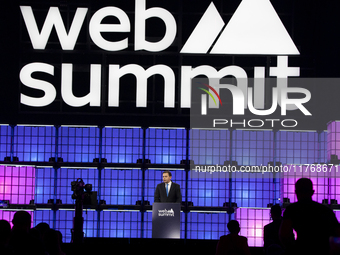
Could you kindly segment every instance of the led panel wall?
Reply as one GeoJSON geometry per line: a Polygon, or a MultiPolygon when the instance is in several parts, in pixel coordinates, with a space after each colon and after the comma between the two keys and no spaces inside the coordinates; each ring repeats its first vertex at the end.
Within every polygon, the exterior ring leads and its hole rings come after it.
{"type": "Polygon", "coordinates": [[[188,182],[189,187],[188,190],[188,201],[192,202],[194,206],[207,206],[222,207],[225,202],[229,202],[230,193],[229,186],[229,179],[221,178],[222,179],[216,178],[190,178],[188,182]]]}
{"type": "Polygon", "coordinates": [[[102,132],[103,136],[102,139],[102,157],[106,159],[110,163],[137,163],[137,160],[142,158],[143,138],[143,130],[140,128],[118,128],[104,127],[102,132]]]}
{"type": "Polygon", "coordinates": [[[278,194],[279,190],[279,185],[273,178],[273,174],[266,174],[267,178],[263,178],[257,177],[259,174],[244,173],[242,178],[238,178],[232,179],[231,190],[232,198],[232,202],[236,202],[238,207],[267,207],[268,204],[273,203],[279,203],[279,198],[278,194]]]}
{"type": "Polygon", "coordinates": [[[327,127],[328,133],[327,141],[328,139],[327,148],[327,158],[331,160],[331,156],[334,155],[338,157],[336,158],[340,158],[340,121],[334,121],[327,124],[329,125],[327,127]]]}
{"type": "Polygon", "coordinates": [[[269,208],[267,209],[245,208],[238,208],[236,212],[236,219],[240,224],[240,235],[244,236],[248,238],[248,246],[256,246],[258,247],[263,246],[263,227],[271,222],[270,219],[270,212],[269,208]]]}
{"type": "Polygon", "coordinates": [[[10,166],[0,166],[0,200],[8,200],[12,204],[29,204],[30,200],[34,200],[35,188],[35,168],[27,166],[18,167],[10,166]]]}
{"type": "Polygon", "coordinates": [[[340,172],[340,168],[338,164],[336,164],[336,158],[339,159],[340,151],[340,121],[333,121],[328,124],[327,129],[328,133],[327,138],[327,159],[331,162],[329,163],[335,164],[331,167],[331,171],[329,173],[330,177],[331,177],[329,181],[329,199],[335,199],[339,204],[340,202],[340,178],[339,180],[340,172]]]}
{"type": "MultiPolygon", "coordinates": [[[[58,210],[56,213],[56,229],[60,231],[62,233],[64,242],[70,242],[72,237],[71,230],[73,227],[73,219],[75,215],[75,211],[73,210],[58,210]]],[[[84,223],[83,228],[84,236],[87,237],[98,237],[97,233],[98,229],[98,223],[97,216],[98,212],[91,210],[84,210],[83,213],[84,223]]]]}
{"type": "MultiPolygon", "coordinates": [[[[193,239],[219,239],[220,236],[230,234],[227,228],[227,224],[229,221],[229,215],[224,212],[217,213],[209,212],[211,213],[197,212],[190,212],[188,215],[188,237],[186,238],[193,239]]],[[[231,219],[235,219],[235,215],[233,214],[231,219]]]]}
{"type": "Polygon", "coordinates": [[[338,174],[335,178],[331,178],[328,180],[329,196],[329,201],[330,203],[332,199],[336,200],[337,203],[340,203],[340,180],[338,174]]]}
{"type": "Polygon", "coordinates": [[[85,184],[92,184],[92,190],[94,191],[98,191],[98,170],[93,168],[87,169],[62,168],[60,168],[57,172],[57,199],[61,199],[63,204],[73,204],[76,202],[75,201],[72,197],[73,192],[71,189],[71,182],[76,181],[81,181],[77,179],[79,178],[82,179],[85,184]]]}
{"type": "Polygon", "coordinates": [[[168,129],[148,128],[146,131],[146,153],[145,157],[151,161],[151,163],[162,164],[180,164],[182,160],[186,159],[186,129],[168,129]]]}
{"type": "MultiPolygon", "coordinates": [[[[34,198],[36,204],[45,204],[50,199],[61,199],[62,204],[74,204],[72,197],[71,183],[81,177],[85,183],[93,184],[93,190],[98,192],[98,199],[105,200],[108,205],[134,205],[143,198],[153,204],[155,187],[162,182],[162,173],[168,164],[179,164],[188,157],[196,163],[204,165],[213,164],[222,164],[226,161],[237,161],[239,166],[250,166],[267,165],[269,161],[299,164],[308,164],[327,161],[327,155],[334,152],[326,140],[332,136],[324,132],[273,131],[261,130],[256,131],[244,130],[195,130],[175,129],[143,128],[85,127],[55,127],[7,126],[0,126],[0,138],[3,142],[0,153],[6,157],[18,156],[20,161],[25,159],[30,162],[47,161],[55,156],[63,158],[64,162],[70,162],[76,166],[63,168],[43,167],[26,167],[0,166],[0,200],[11,200],[13,204],[28,203],[34,198]],[[133,168],[118,169],[114,167],[102,168],[81,166],[80,163],[92,163],[94,158],[106,158],[108,163],[135,163],[144,157],[154,163],[163,165],[162,169],[151,167],[147,169],[133,168]],[[190,145],[187,151],[187,141],[190,145]]],[[[208,209],[212,207],[222,207],[224,203],[236,203],[238,207],[234,214],[192,211],[186,214],[181,212],[181,238],[198,239],[217,239],[228,232],[226,225],[230,219],[238,219],[241,225],[241,234],[247,236],[250,246],[262,246],[262,229],[269,221],[267,205],[271,203],[279,203],[289,197],[291,202],[295,202],[294,185],[299,175],[283,178],[278,175],[266,174],[260,177],[250,173],[245,173],[237,178],[191,178],[181,166],[177,169],[169,168],[173,175],[172,180],[181,186],[182,196],[194,205],[208,209]]],[[[120,210],[97,211],[89,210],[84,212],[84,231],[86,236],[93,237],[152,238],[152,223],[151,212],[120,210]]],[[[38,208],[33,214],[33,226],[45,221],[51,226],[61,231],[65,242],[70,242],[73,224],[74,210],[43,210],[38,208]]],[[[316,191],[313,199],[320,202],[324,199],[334,199],[339,201],[339,185],[336,175],[311,177],[316,191]]],[[[2,217],[11,220],[12,214],[0,210],[2,217]]]]}
{"type": "MultiPolygon", "coordinates": [[[[328,199],[331,195],[329,188],[330,180],[329,178],[325,178],[319,177],[321,178],[309,178],[312,180],[313,184],[313,188],[315,191],[314,195],[313,195],[312,199],[320,203],[325,199],[328,199]]],[[[284,198],[289,198],[289,199],[291,203],[296,202],[297,202],[297,199],[295,193],[295,184],[297,180],[301,178],[302,177],[297,177],[295,178],[281,178],[280,180],[281,192],[281,200],[282,202],[284,198]]]]}
{"type": "MultiPolygon", "coordinates": [[[[10,224],[12,228],[13,226],[13,225],[12,221],[13,217],[16,212],[17,211],[5,210],[1,210],[0,208],[0,219],[7,220],[10,224]]],[[[31,227],[34,227],[34,225],[33,221],[35,212],[27,210],[27,211],[31,216],[31,218],[32,222],[31,227]]]]}
{"type": "MultiPolygon", "coordinates": [[[[33,215],[34,215],[33,219],[34,225],[34,227],[40,223],[45,222],[43,223],[47,223],[50,227],[51,228],[55,228],[54,215],[54,211],[50,210],[46,210],[38,209],[39,210],[35,210],[33,215]]],[[[66,240],[63,236],[63,241],[67,241],[66,240]]]]}
{"type": "Polygon", "coordinates": [[[11,138],[12,128],[8,125],[0,125],[0,160],[4,160],[6,156],[7,157],[10,157],[11,155],[11,138]]]}
{"type": "Polygon", "coordinates": [[[99,128],[95,127],[73,127],[63,126],[58,129],[58,157],[62,157],[64,162],[93,162],[94,159],[99,157],[99,128]]]}
{"type": "Polygon", "coordinates": [[[47,204],[49,199],[55,199],[55,176],[55,172],[56,170],[52,168],[36,168],[35,173],[35,198],[34,196],[35,203],[43,204],[47,204]]]}
{"type": "Polygon", "coordinates": [[[142,198],[142,173],[141,169],[126,169],[122,170],[116,169],[101,169],[101,200],[105,200],[106,204],[117,205],[135,205],[138,200],[139,202],[142,198]]]}
{"type": "Polygon", "coordinates": [[[269,161],[273,161],[274,155],[274,149],[273,151],[274,143],[274,133],[271,131],[259,131],[237,130],[233,130],[233,144],[232,157],[234,161],[237,161],[238,165],[254,165],[258,166],[263,165],[267,165],[269,161]]]}
{"type": "Polygon", "coordinates": [[[55,128],[52,126],[14,126],[14,156],[18,157],[19,161],[48,162],[50,158],[55,157],[55,128]]]}
{"type": "Polygon", "coordinates": [[[321,143],[320,138],[324,141],[324,137],[319,137],[319,132],[304,132],[282,131],[278,131],[276,138],[275,161],[281,162],[283,164],[309,164],[318,163],[322,162],[325,158],[325,154],[324,147],[319,144],[321,143]]]}
{"type": "Polygon", "coordinates": [[[223,165],[225,161],[230,160],[230,130],[202,130],[194,129],[190,131],[190,159],[194,161],[195,164],[200,165],[213,165],[218,164],[223,165]]]}
{"type": "Polygon", "coordinates": [[[141,212],[137,211],[126,212],[122,211],[103,211],[101,215],[100,226],[99,236],[107,238],[141,238],[141,230],[142,226],[141,219],[141,212]]]}

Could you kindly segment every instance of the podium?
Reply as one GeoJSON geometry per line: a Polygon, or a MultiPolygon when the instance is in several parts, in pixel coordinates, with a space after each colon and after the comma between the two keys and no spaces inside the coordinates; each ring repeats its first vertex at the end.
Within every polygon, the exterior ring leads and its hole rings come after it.
{"type": "Polygon", "coordinates": [[[181,203],[153,203],[152,214],[152,238],[176,239],[180,239],[180,219],[181,203]]]}

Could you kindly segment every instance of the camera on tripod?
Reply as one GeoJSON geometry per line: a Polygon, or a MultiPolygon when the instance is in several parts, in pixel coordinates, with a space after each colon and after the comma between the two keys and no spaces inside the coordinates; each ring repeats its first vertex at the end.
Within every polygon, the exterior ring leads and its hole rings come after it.
{"type": "Polygon", "coordinates": [[[72,198],[83,202],[83,205],[92,205],[96,206],[98,202],[97,201],[97,193],[96,191],[92,191],[92,184],[85,184],[81,178],[79,178],[75,181],[72,181],[71,184],[71,190],[73,191],[72,198]]]}

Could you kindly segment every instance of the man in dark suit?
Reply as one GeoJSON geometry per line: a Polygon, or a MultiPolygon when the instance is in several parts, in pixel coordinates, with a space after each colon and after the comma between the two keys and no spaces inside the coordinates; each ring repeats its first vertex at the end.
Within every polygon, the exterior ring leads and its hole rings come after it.
{"type": "Polygon", "coordinates": [[[180,186],[179,184],[174,183],[171,181],[172,175],[170,171],[164,171],[163,174],[163,183],[158,184],[155,191],[154,196],[154,202],[160,202],[177,203],[181,203],[182,201],[182,197],[181,193],[180,186]]]}

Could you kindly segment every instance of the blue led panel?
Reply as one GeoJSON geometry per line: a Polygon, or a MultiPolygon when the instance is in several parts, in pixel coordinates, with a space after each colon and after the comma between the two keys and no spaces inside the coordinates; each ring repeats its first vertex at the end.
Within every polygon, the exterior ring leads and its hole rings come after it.
{"type": "Polygon", "coordinates": [[[112,238],[141,238],[141,212],[135,211],[137,212],[111,211],[104,211],[101,213],[100,228],[100,232],[99,237],[112,238]]]}
{"type": "Polygon", "coordinates": [[[198,130],[190,130],[190,159],[194,161],[195,164],[204,165],[213,165],[218,164],[223,165],[225,160],[230,160],[230,130],[198,130]]]}
{"type": "Polygon", "coordinates": [[[279,185],[275,184],[273,178],[254,178],[256,174],[244,174],[244,178],[236,178],[232,180],[232,187],[231,185],[232,193],[232,202],[236,202],[238,207],[264,207],[266,208],[269,203],[273,203],[274,201],[279,202],[279,197],[275,197],[275,196],[279,190],[279,185]]]}
{"type": "Polygon", "coordinates": [[[273,131],[259,131],[237,130],[233,130],[233,161],[237,161],[238,165],[267,165],[269,161],[273,161],[273,131]]]}
{"type": "Polygon", "coordinates": [[[36,127],[30,126],[16,126],[14,129],[14,156],[18,157],[20,161],[31,161],[48,162],[50,157],[55,157],[55,128],[52,126],[40,126],[36,127]]]}
{"type": "Polygon", "coordinates": [[[0,125],[0,160],[4,160],[5,157],[10,157],[11,149],[11,127],[7,125],[0,125]]]}
{"type": "Polygon", "coordinates": [[[312,164],[320,161],[323,156],[320,159],[318,136],[318,132],[304,132],[282,131],[278,131],[277,136],[276,159],[283,164],[312,164]]]}
{"type": "Polygon", "coordinates": [[[84,182],[86,184],[92,184],[92,191],[98,191],[98,170],[96,169],[79,169],[63,168],[59,168],[57,174],[57,199],[61,199],[63,204],[73,204],[76,202],[72,198],[73,191],[71,189],[71,182],[77,180],[77,178],[81,178],[84,182]]]}
{"type": "MultiPolygon", "coordinates": [[[[213,213],[193,212],[188,213],[188,228],[187,239],[219,239],[220,236],[228,234],[227,224],[229,221],[229,215],[223,212],[219,213],[213,213]]],[[[234,219],[234,214],[232,214],[230,219],[234,219]]]]}
{"type": "Polygon", "coordinates": [[[223,178],[190,178],[188,185],[189,185],[188,192],[188,201],[192,201],[194,206],[213,206],[215,207],[220,206],[222,207],[224,203],[229,201],[229,179],[223,178]]]}
{"type": "Polygon", "coordinates": [[[93,162],[93,158],[94,159],[99,157],[99,128],[95,127],[83,127],[79,128],[73,127],[59,127],[58,152],[58,157],[62,157],[64,162],[93,162]]]}
{"type": "Polygon", "coordinates": [[[40,223],[45,222],[43,223],[47,223],[52,229],[54,227],[53,222],[53,211],[51,210],[37,210],[34,212],[33,223],[34,227],[40,223]]]}
{"type": "Polygon", "coordinates": [[[103,158],[106,158],[108,163],[137,163],[137,160],[142,158],[143,130],[138,128],[133,128],[129,129],[104,127],[103,130],[103,146],[102,148],[103,158]]]}
{"type": "Polygon", "coordinates": [[[152,211],[148,211],[144,213],[143,232],[143,238],[152,238],[152,211]]]}
{"type": "Polygon", "coordinates": [[[171,130],[150,128],[146,130],[146,153],[145,158],[150,160],[151,163],[162,164],[180,164],[181,160],[186,159],[186,129],[169,129],[171,130]]]}
{"type": "Polygon", "coordinates": [[[126,169],[122,170],[112,169],[102,169],[102,179],[101,181],[102,185],[101,199],[106,201],[106,204],[110,204],[115,205],[119,204],[122,205],[135,205],[137,201],[142,199],[142,171],[139,169],[126,169]]]}
{"type": "MultiPolygon", "coordinates": [[[[71,232],[72,227],[73,229],[73,219],[75,215],[75,211],[73,210],[58,210],[56,213],[56,230],[58,230],[62,233],[63,237],[63,242],[70,242],[72,237],[71,232]]],[[[85,210],[84,208],[83,214],[84,222],[83,229],[84,233],[84,237],[97,237],[97,231],[98,227],[97,220],[97,212],[95,211],[85,210]]]]}
{"type": "Polygon", "coordinates": [[[34,199],[36,204],[47,204],[49,199],[54,199],[54,185],[55,187],[54,180],[54,171],[56,171],[52,168],[36,168],[35,173],[36,174],[35,178],[35,197],[34,199]]]}

